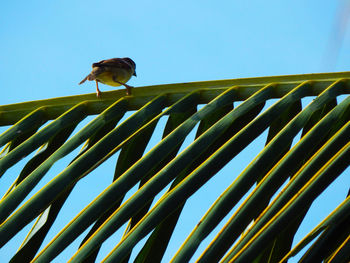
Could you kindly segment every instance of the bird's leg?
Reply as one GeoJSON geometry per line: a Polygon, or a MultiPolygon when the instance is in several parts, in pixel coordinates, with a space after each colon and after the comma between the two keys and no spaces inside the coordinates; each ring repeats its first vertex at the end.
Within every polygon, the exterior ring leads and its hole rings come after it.
{"type": "Polygon", "coordinates": [[[123,85],[126,87],[126,95],[131,95],[131,91],[133,87],[126,84],[123,85]]]}
{"type": "Polygon", "coordinates": [[[101,93],[98,86],[98,81],[96,80],[95,79],[96,83],[96,93],[98,98],[99,98],[101,93]]]}
{"type": "Polygon", "coordinates": [[[124,83],[118,81],[114,79],[115,82],[120,84],[121,85],[125,86],[127,91],[126,90],[126,95],[131,95],[131,91],[133,87],[133,86],[128,85],[124,83]]]}

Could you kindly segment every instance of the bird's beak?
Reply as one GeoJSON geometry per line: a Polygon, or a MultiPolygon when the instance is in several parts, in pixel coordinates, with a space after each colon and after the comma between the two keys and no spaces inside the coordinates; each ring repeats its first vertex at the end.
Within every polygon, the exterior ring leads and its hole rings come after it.
{"type": "Polygon", "coordinates": [[[135,73],[134,71],[133,76],[137,77],[136,71],[135,73]]]}

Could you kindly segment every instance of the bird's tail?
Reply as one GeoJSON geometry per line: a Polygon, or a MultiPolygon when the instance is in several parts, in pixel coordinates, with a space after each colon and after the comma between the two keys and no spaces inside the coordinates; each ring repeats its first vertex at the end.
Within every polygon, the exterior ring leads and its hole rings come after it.
{"type": "Polygon", "coordinates": [[[96,78],[92,75],[90,74],[84,78],[79,84],[79,85],[82,84],[87,80],[93,80],[96,78]]]}

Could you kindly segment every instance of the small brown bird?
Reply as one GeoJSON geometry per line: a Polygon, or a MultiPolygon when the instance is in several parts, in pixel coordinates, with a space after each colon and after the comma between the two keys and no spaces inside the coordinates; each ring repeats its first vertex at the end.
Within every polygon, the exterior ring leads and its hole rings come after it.
{"type": "Polygon", "coordinates": [[[107,85],[116,87],[122,85],[126,87],[126,94],[129,95],[131,94],[131,90],[133,87],[126,84],[126,83],[132,76],[136,76],[136,64],[132,59],[128,58],[111,58],[113,59],[104,60],[92,64],[92,69],[91,73],[82,80],[79,85],[83,83],[87,80],[91,81],[94,80],[96,81],[96,89],[97,97],[99,97],[101,93],[98,86],[98,82],[100,82],[107,85]]]}

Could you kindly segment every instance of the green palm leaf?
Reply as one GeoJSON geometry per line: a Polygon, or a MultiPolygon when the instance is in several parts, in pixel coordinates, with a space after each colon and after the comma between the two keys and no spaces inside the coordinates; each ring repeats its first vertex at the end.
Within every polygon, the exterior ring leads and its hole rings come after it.
{"type": "Polygon", "coordinates": [[[344,72],[185,83],[136,88],[133,96],[124,97],[123,91],[105,92],[101,100],[90,94],[0,106],[0,125],[12,125],[0,135],[0,144],[3,148],[0,161],[0,174],[6,177],[10,171],[20,166],[24,157],[27,162],[0,201],[0,245],[5,247],[12,238],[35,219],[36,221],[10,262],[51,262],[76,240],[81,244],[70,256],[70,262],[95,262],[100,252],[104,262],[160,262],[167,253],[174,262],[284,262],[298,254],[303,262],[317,261],[346,262],[350,257],[348,237],[350,233],[348,197],[323,221],[293,248],[294,239],[312,204],[349,166],[350,138],[350,73],[344,72]],[[239,154],[255,141],[260,143],[264,133],[268,137],[261,147],[261,151],[248,165],[217,198],[188,236],[183,238],[181,247],[175,248],[168,245],[180,230],[175,226],[181,222],[189,202],[214,176],[218,176],[227,164],[239,160],[239,154]],[[78,182],[116,154],[118,158],[110,185],[96,197],[61,230],[54,226],[58,218],[67,216],[62,211],[65,204],[80,201],[69,198],[72,191],[80,191],[78,182]],[[124,234],[120,236],[120,241],[107,251],[101,246],[126,224],[124,234]],[[61,159],[68,160],[68,165],[61,170],[53,167],[61,159]],[[302,101],[308,97],[314,99],[307,105],[302,107],[302,101]],[[41,184],[42,178],[54,178],[45,184],[41,184]],[[138,184],[138,188],[131,196],[128,192],[138,184]],[[313,243],[305,252],[301,252],[304,246],[313,243]],[[74,157],[74,152],[82,145],[82,150],[74,157]],[[90,122],[84,120],[91,115],[95,115],[90,122]],[[202,248],[209,238],[211,243],[202,248]],[[190,140],[195,131],[194,140],[190,140]]]}

